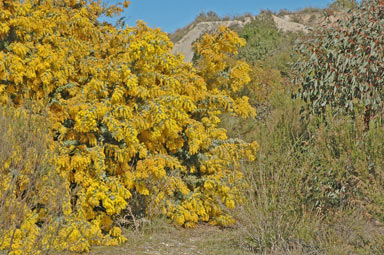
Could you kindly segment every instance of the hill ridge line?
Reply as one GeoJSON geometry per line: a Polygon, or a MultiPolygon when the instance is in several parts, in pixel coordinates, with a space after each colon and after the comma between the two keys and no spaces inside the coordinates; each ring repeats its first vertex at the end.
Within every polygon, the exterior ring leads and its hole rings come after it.
{"type": "MultiPolygon", "coordinates": [[[[218,25],[231,26],[236,25],[242,27],[256,19],[257,16],[247,16],[243,21],[239,20],[225,21],[208,21],[200,22],[191,26],[191,29],[179,40],[175,43],[173,48],[172,53],[176,54],[179,53],[183,55],[186,62],[191,62],[193,57],[193,53],[192,46],[193,42],[197,40],[201,35],[207,32],[217,29],[218,25]]],[[[301,31],[307,33],[310,29],[310,28],[302,24],[294,22],[272,15],[275,24],[278,29],[284,32],[290,31],[295,32],[301,31]]]]}

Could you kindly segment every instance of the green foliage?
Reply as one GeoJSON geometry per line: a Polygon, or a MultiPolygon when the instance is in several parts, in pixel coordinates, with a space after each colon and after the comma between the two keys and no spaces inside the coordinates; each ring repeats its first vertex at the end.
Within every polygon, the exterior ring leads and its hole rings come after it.
{"type": "Polygon", "coordinates": [[[300,87],[299,96],[310,103],[310,107],[316,114],[324,114],[327,106],[332,108],[334,113],[344,113],[354,116],[357,107],[364,107],[367,129],[370,118],[383,109],[384,90],[384,64],[384,2],[380,0],[370,0],[362,3],[359,7],[352,11],[344,18],[340,20],[333,26],[321,28],[300,42],[296,52],[301,56],[294,67],[297,75],[294,83],[300,87]]]}
{"type": "Polygon", "coordinates": [[[240,95],[245,95],[249,97],[251,104],[257,106],[258,115],[257,118],[262,119],[269,110],[270,106],[269,99],[271,95],[278,92],[281,93],[286,83],[286,78],[290,72],[290,63],[293,62],[294,57],[291,53],[293,48],[294,42],[301,34],[297,33],[288,33],[279,31],[276,27],[271,13],[265,11],[259,16],[243,28],[238,29],[239,35],[247,41],[246,45],[240,49],[239,57],[250,63],[252,70],[250,74],[251,78],[251,82],[244,87],[240,95]]]}
{"type": "Polygon", "coordinates": [[[259,17],[255,20],[248,24],[243,28],[239,34],[240,37],[244,38],[247,42],[246,46],[241,49],[239,53],[239,57],[245,59],[249,62],[253,62],[264,59],[266,57],[272,55],[273,51],[278,47],[282,38],[274,24],[272,16],[268,15],[264,15],[259,17]]]}
{"type": "Polygon", "coordinates": [[[250,98],[249,101],[252,105],[256,106],[257,114],[257,118],[263,118],[265,114],[264,112],[270,103],[269,100],[271,96],[281,90],[282,90],[283,86],[282,87],[283,79],[279,70],[271,67],[267,65],[263,66],[260,64],[255,64],[251,66],[250,79],[251,77],[251,82],[244,86],[240,93],[241,96],[246,96],[250,98]]]}
{"type": "Polygon", "coordinates": [[[245,39],[247,43],[244,47],[240,49],[238,57],[244,59],[249,63],[255,64],[269,68],[273,68],[279,70],[283,76],[287,76],[290,71],[290,62],[293,62],[293,58],[291,55],[294,41],[302,34],[286,32],[282,32],[277,29],[270,13],[264,13],[255,20],[238,30],[239,36],[245,39]]]}
{"type": "Polygon", "coordinates": [[[257,139],[260,144],[260,150],[254,163],[244,165],[245,178],[249,184],[246,193],[250,201],[238,210],[239,227],[244,231],[244,245],[260,252],[271,250],[279,250],[278,254],[342,254],[382,254],[383,240],[381,231],[369,222],[384,221],[384,175],[381,167],[384,163],[384,151],[382,147],[384,136],[383,124],[378,123],[367,133],[363,133],[364,125],[362,118],[354,121],[347,117],[334,118],[331,114],[326,114],[326,122],[316,116],[306,120],[300,116],[300,110],[304,103],[300,100],[294,100],[289,97],[289,93],[275,93],[270,99],[273,110],[264,120],[240,120],[226,115],[222,125],[229,129],[229,135],[247,140],[257,139]],[[298,249],[297,253],[291,250],[298,249]]]}

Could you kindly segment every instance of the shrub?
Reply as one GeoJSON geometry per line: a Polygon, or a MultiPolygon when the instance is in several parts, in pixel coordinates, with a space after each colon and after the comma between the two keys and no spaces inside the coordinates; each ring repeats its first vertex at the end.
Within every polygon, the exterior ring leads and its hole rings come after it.
{"type": "Polygon", "coordinates": [[[251,105],[257,105],[268,104],[270,98],[272,94],[277,92],[278,90],[282,88],[282,77],[279,70],[272,68],[268,66],[263,66],[260,64],[255,64],[251,67],[252,71],[250,72],[251,82],[246,85],[240,94],[247,95],[250,99],[251,105]]]}
{"type": "MultiPolygon", "coordinates": [[[[64,181],[55,170],[54,165],[50,156],[54,149],[50,135],[46,129],[44,116],[31,115],[23,106],[17,109],[10,107],[0,107],[0,177],[1,181],[0,186],[0,250],[6,250],[10,254],[36,254],[39,250],[46,252],[53,248],[55,241],[59,239],[54,233],[66,228],[66,222],[62,215],[62,209],[68,196],[64,185],[64,181]]],[[[64,243],[60,243],[64,246],[69,247],[64,243]]]]}
{"type": "Polygon", "coordinates": [[[384,58],[384,34],[383,30],[384,20],[384,2],[380,0],[362,1],[362,5],[350,11],[346,18],[341,19],[333,26],[323,27],[304,40],[300,42],[297,51],[301,56],[294,67],[297,75],[294,83],[300,87],[299,96],[308,102],[311,110],[317,114],[324,114],[329,105],[335,113],[342,113],[354,116],[357,110],[364,113],[366,128],[368,129],[370,119],[383,109],[383,100],[384,68],[383,64],[384,58]]]}
{"type": "Polygon", "coordinates": [[[246,46],[240,49],[238,58],[245,60],[253,65],[259,66],[265,69],[270,69],[268,68],[277,69],[284,76],[289,76],[291,67],[291,62],[294,62],[294,57],[291,55],[295,40],[301,36],[301,33],[284,32],[278,31],[272,18],[271,14],[264,14],[259,16],[253,21],[245,26],[241,29],[238,28],[239,36],[246,40],[246,46]]]}
{"type": "Polygon", "coordinates": [[[17,107],[27,100],[33,101],[33,114],[39,114],[43,109],[48,108],[47,129],[53,133],[52,140],[58,147],[57,152],[52,155],[57,173],[65,179],[66,192],[70,195],[70,206],[63,207],[63,213],[69,219],[71,229],[64,229],[59,236],[85,241],[70,249],[77,251],[87,250],[90,244],[101,244],[114,245],[125,241],[115,219],[124,212],[133,196],[140,198],[148,217],[157,209],[178,224],[190,228],[200,221],[223,225],[233,224],[233,219],[228,212],[244,199],[240,192],[241,176],[239,161],[244,158],[253,159],[257,147],[256,143],[246,143],[239,139],[228,139],[225,130],[218,127],[220,113],[228,112],[245,117],[254,115],[255,111],[249,106],[247,97],[239,98],[233,97],[249,80],[247,64],[242,61],[228,62],[229,56],[235,54],[244,41],[228,29],[222,28],[214,35],[205,37],[197,46],[201,59],[197,69],[181,61],[183,57],[171,55],[172,44],[164,33],[157,29],[150,29],[140,21],[136,27],[118,28],[96,21],[100,15],[112,15],[123,10],[118,6],[102,7],[94,1],[49,0],[41,1],[30,0],[21,2],[10,0],[1,2],[0,17],[1,26],[0,69],[0,102],[13,104],[17,107]]]}
{"type": "Polygon", "coordinates": [[[246,46],[241,49],[240,48],[239,57],[245,59],[250,63],[262,60],[271,55],[275,49],[279,46],[281,39],[281,35],[278,31],[275,25],[271,15],[267,14],[260,16],[249,24],[245,25],[243,29],[239,31],[239,36],[245,39],[247,43],[246,46]]]}

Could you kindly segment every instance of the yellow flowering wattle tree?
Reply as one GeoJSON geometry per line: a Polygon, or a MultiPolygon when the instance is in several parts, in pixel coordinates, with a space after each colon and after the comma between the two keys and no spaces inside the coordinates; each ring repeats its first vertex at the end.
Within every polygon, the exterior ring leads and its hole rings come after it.
{"type": "MultiPolygon", "coordinates": [[[[220,113],[228,112],[245,117],[253,116],[256,112],[249,106],[247,97],[237,98],[236,94],[249,80],[249,66],[243,61],[234,61],[232,57],[245,42],[233,32],[221,26],[214,35],[206,35],[196,45],[200,58],[196,66],[183,62],[183,56],[175,56],[170,53],[173,46],[166,34],[157,29],[151,29],[139,21],[135,27],[119,28],[96,20],[102,15],[117,15],[127,4],[105,7],[93,0],[3,0],[0,4],[0,102],[18,107],[28,101],[32,101],[34,115],[48,109],[47,132],[52,132],[52,142],[57,148],[52,155],[56,170],[64,179],[68,198],[62,205],[62,211],[67,223],[54,241],[57,247],[68,239],[83,241],[68,248],[75,251],[87,250],[91,244],[117,244],[124,241],[121,230],[114,219],[124,213],[134,194],[139,194],[148,216],[156,208],[175,222],[186,227],[192,227],[200,221],[223,225],[232,224],[233,220],[229,212],[242,200],[240,163],[242,159],[253,160],[258,146],[256,142],[250,144],[240,140],[227,139],[225,130],[218,127],[220,113]]],[[[1,232],[9,237],[12,233],[12,229],[1,232]]],[[[39,213],[35,207],[30,214],[39,213]]]]}

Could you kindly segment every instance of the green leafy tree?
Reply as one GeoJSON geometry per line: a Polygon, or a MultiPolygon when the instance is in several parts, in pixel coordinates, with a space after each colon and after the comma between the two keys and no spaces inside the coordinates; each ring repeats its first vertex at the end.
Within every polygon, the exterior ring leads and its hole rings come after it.
{"type": "Polygon", "coordinates": [[[357,109],[362,109],[365,119],[366,128],[368,129],[370,120],[382,110],[384,97],[384,0],[369,0],[363,2],[356,9],[349,11],[347,16],[341,19],[336,23],[319,29],[303,41],[298,44],[297,52],[300,56],[294,67],[296,73],[295,84],[300,86],[298,95],[308,103],[313,113],[323,114],[329,105],[334,113],[341,113],[350,115],[354,117],[357,109]]]}

